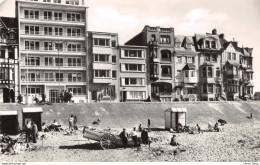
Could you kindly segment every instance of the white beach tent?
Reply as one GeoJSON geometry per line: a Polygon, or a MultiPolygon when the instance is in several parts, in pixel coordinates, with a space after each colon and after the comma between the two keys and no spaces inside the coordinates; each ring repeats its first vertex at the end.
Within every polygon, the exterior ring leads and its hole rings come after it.
{"type": "Polygon", "coordinates": [[[183,125],[181,126],[185,126],[186,124],[186,117],[187,109],[185,108],[170,108],[166,110],[165,111],[165,129],[171,129],[169,128],[176,129],[177,129],[177,124],[179,123],[183,125]]]}

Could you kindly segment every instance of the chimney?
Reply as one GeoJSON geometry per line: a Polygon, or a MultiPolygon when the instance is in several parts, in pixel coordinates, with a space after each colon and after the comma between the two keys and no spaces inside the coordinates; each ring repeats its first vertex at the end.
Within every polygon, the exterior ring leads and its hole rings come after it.
{"type": "Polygon", "coordinates": [[[235,42],[235,38],[233,38],[233,42],[235,42]]]}
{"type": "Polygon", "coordinates": [[[233,41],[234,46],[237,47],[238,43],[237,41],[233,41]]]}
{"type": "Polygon", "coordinates": [[[212,35],[217,35],[217,30],[215,29],[212,30],[212,35]]]}
{"type": "Polygon", "coordinates": [[[218,36],[222,39],[224,39],[224,33],[223,33],[218,36]]]}

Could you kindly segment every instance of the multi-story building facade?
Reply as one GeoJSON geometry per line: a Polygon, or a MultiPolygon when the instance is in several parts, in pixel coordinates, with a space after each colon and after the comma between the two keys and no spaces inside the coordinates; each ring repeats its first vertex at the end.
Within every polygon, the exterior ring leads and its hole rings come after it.
{"type": "Polygon", "coordinates": [[[198,70],[199,70],[198,59],[198,54],[195,49],[193,41],[193,38],[189,36],[179,36],[175,35],[175,41],[174,62],[174,83],[175,81],[174,88],[174,100],[196,101],[198,100],[198,90],[197,86],[199,73],[198,70]]]}
{"type": "Polygon", "coordinates": [[[17,9],[19,32],[19,42],[20,46],[19,53],[19,57],[22,62],[20,66],[20,93],[24,95],[28,94],[32,96],[40,96],[45,93],[47,101],[54,102],[60,102],[60,93],[63,91],[73,92],[73,98],[74,102],[87,102],[87,76],[86,69],[87,57],[86,48],[87,16],[87,8],[84,3],[84,0],[36,0],[32,1],[22,0],[17,0],[17,9]]]}
{"type": "Polygon", "coordinates": [[[15,102],[15,100],[19,93],[19,78],[17,72],[18,74],[18,42],[17,19],[15,18],[0,17],[0,103],[5,102],[3,103],[15,102]]]}
{"type": "Polygon", "coordinates": [[[253,83],[252,54],[252,48],[242,48],[238,47],[238,42],[236,41],[231,41],[229,42],[225,40],[224,35],[225,34],[220,34],[222,35],[219,35],[223,48],[222,54],[223,78],[224,92],[228,100],[245,99],[254,97],[253,96],[253,89],[254,85],[253,83]]]}
{"type": "Polygon", "coordinates": [[[147,70],[148,59],[147,58],[147,46],[141,46],[123,45],[125,46],[120,46],[119,50],[120,50],[119,64],[120,68],[119,67],[120,87],[120,99],[122,102],[139,101],[144,101],[150,96],[151,86],[149,82],[149,76],[147,70]]]}
{"type": "Polygon", "coordinates": [[[200,34],[195,34],[194,40],[195,44],[196,51],[200,52],[199,53],[198,61],[199,65],[199,81],[198,83],[199,97],[201,101],[213,101],[220,100],[222,96],[223,85],[222,82],[221,58],[222,54],[222,48],[219,37],[217,34],[217,30],[215,29],[211,31],[213,32],[212,33],[208,33],[204,35],[200,34]]]}
{"type": "Polygon", "coordinates": [[[173,56],[174,48],[174,28],[167,28],[155,27],[145,26],[141,33],[136,36],[127,42],[126,41],[125,45],[129,45],[148,46],[148,52],[147,71],[149,75],[148,84],[151,84],[151,100],[156,101],[169,102],[173,100],[173,95],[172,91],[174,86],[174,78],[173,74],[174,68],[173,56]]]}
{"type": "Polygon", "coordinates": [[[119,101],[120,98],[118,94],[119,88],[119,74],[118,63],[119,59],[118,38],[118,34],[114,33],[96,32],[88,32],[88,48],[87,46],[88,52],[88,66],[87,70],[88,70],[87,80],[89,84],[88,86],[89,94],[89,102],[119,101]]]}

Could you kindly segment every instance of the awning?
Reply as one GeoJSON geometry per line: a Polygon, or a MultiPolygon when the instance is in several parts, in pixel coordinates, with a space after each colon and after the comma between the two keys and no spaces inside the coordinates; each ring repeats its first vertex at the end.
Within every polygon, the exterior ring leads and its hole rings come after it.
{"type": "Polygon", "coordinates": [[[43,112],[42,109],[42,107],[25,107],[27,108],[23,108],[23,113],[32,113],[43,112]]]}
{"type": "Polygon", "coordinates": [[[0,111],[0,116],[4,116],[17,115],[17,111],[0,111]]]}
{"type": "Polygon", "coordinates": [[[207,78],[207,83],[210,84],[215,84],[215,82],[214,78],[207,78]]]}
{"type": "Polygon", "coordinates": [[[184,84],[184,88],[196,88],[196,86],[191,84],[184,84]]]}
{"type": "Polygon", "coordinates": [[[170,108],[164,111],[171,112],[187,112],[187,109],[185,108],[170,108]]]}

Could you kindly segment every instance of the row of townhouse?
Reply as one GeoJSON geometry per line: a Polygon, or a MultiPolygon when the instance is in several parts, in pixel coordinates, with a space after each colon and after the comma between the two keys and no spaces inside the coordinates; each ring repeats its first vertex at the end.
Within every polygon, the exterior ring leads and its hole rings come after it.
{"type": "Polygon", "coordinates": [[[118,33],[88,31],[88,8],[83,0],[16,0],[16,19],[12,19],[16,28],[6,26],[11,19],[1,18],[1,43],[0,102],[8,102],[13,94],[16,98],[19,94],[24,96],[37,97],[41,100],[42,95],[46,94],[46,100],[53,103],[61,102],[60,94],[65,91],[72,91],[74,102],[102,102],[106,101],[117,102],[142,101],[154,101],[169,102],[177,100],[193,101],[202,100],[215,100],[243,98],[252,97],[253,89],[252,48],[240,48],[235,41],[230,42],[226,41],[223,34],[218,35],[215,29],[210,34],[190,36],[183,36],[175,35],[174,28],[165,28],[145,26],[142,31],[123,45],[119,45],[118,33]]]}

